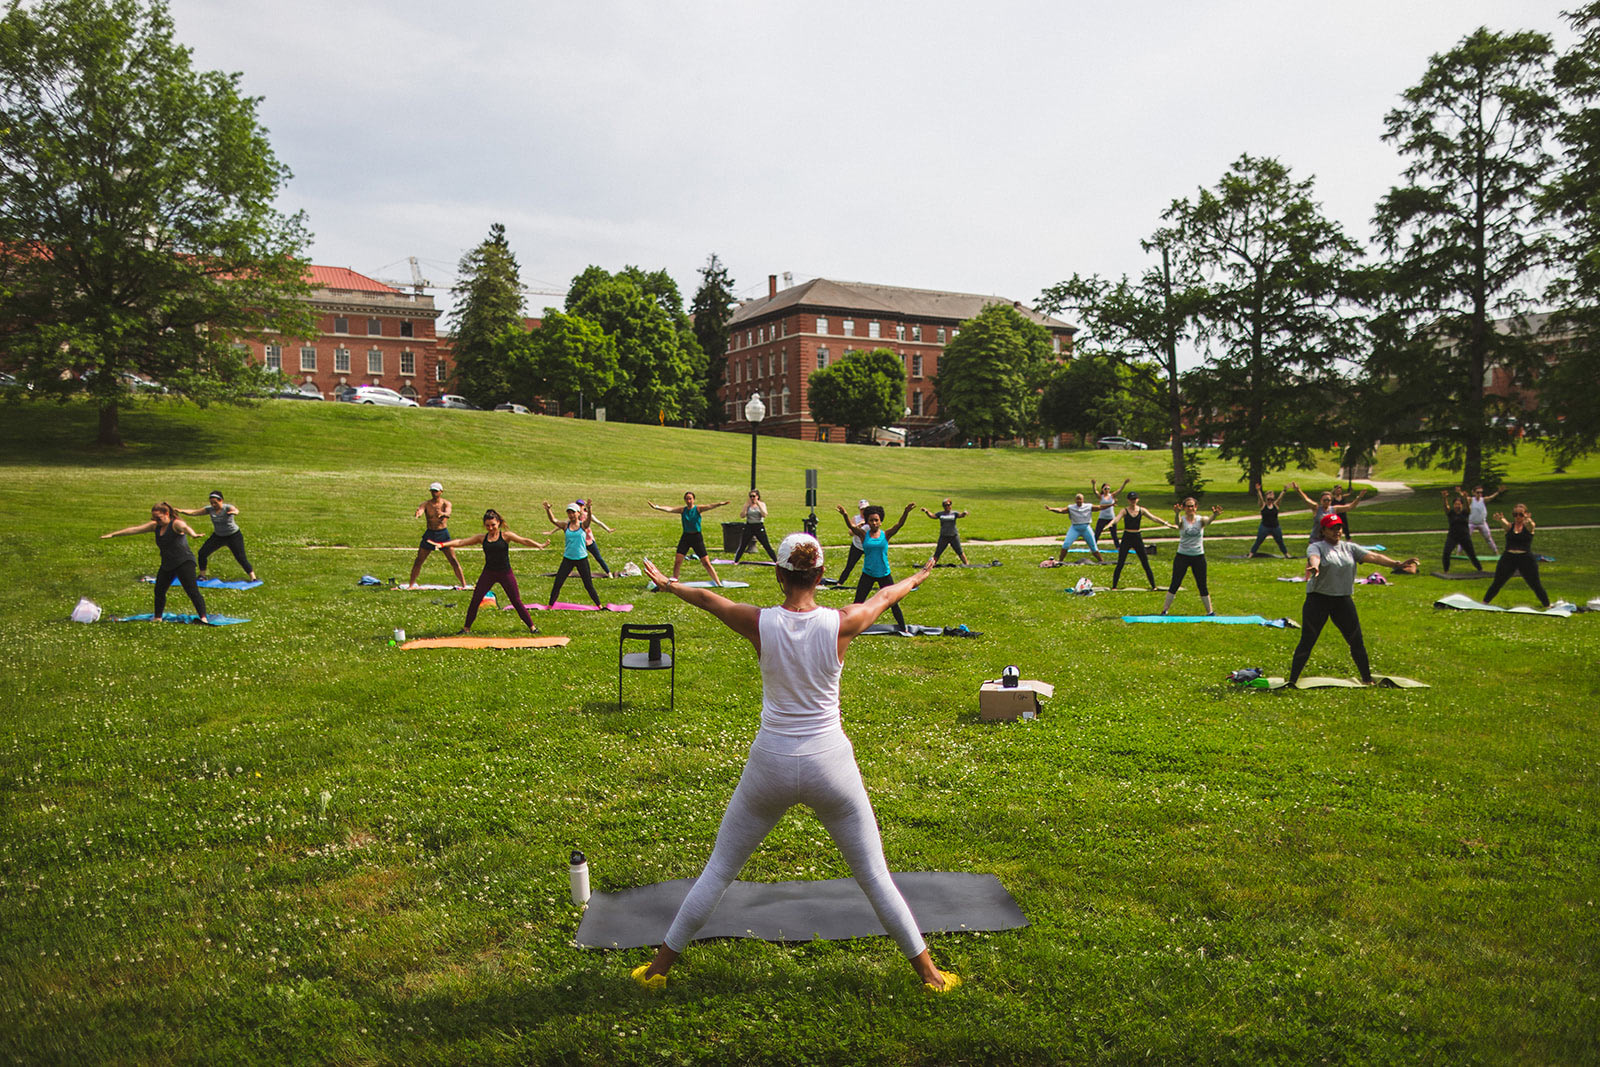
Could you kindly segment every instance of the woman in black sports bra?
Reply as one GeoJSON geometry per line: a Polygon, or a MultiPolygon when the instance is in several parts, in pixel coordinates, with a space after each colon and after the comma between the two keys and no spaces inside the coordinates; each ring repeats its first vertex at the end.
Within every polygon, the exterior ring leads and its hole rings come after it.
{"type": "Polygon", "coordinates": [[[154,604],[152,622],[162,622],[167,592],[174,579],[179,581],[193,604],[199,623],[209,623],[206,606],[197,584],[196,561],[187,539],[197,533],[181,519],[177,518],[175,509],[168,503],[162,502],[151,507],[151,521],[102,535],[102,539],[154,532],[161,562],[155,581],[154,604]]]}
{"type": "Polygon", "coordinates": [[[1145,516],[1169,529],[1175,528],[1153,512],[1139,504],[1139,493],[1129,492],[1125,508],[1116,515],[1123,528],[1123,535],[1118,545],[1118,557],[1110,588],[1115,589],[1130,551],[1135,551],[1146,574],[1151,592],[1157,589],[1140,528],[1145,516]]]}
{"type": "Polygon", "coordinates": [[[482,544],[485,556],[484,567],[474,587],[466,618],[460,633],[469,633],[484,597],[495,584],[499,584],[530,633],[538,633],[529,612],[521,598],[519,586],[510,564],[509,547],[511,542],[537,549],[545,548],[549,542],[542,543],[516,534],[505,528],[504,519],[495,509],[488,509],[483,516],[484,533],[437,543],[436,548],[459,548],[482,544]]]}
{"type": "Polygon", "coordinates": [[[1279,519],[1279,504],[1282,493],[1266,492],[1259,483],[1254,486],[1260,507],[1260,518],[1255,541],[1247,555],[1255,556],[1269,535],[1273,538],[1284,558],[1289,558],[1279,519]]]}
{"type": "Polygon", "coordinates": [[[1520,573],[1545,608],[1550,607],[1550,600],[1541,583],[1537,559],[1531,549],[1535,525],[1525,506],[1519,502],[1513,509],[1511,521],[1507,521],[1503,514],[1495,512],[1494,517],[1506,530],[1506,546],[1498,561],[1491,585],[1482,601],[1487,605],[1513,575],[1520,573]]]}

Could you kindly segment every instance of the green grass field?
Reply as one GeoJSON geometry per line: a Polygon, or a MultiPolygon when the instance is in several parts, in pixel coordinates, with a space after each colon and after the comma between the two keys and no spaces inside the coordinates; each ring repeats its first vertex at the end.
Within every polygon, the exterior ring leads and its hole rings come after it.
{"type": "MultiPolygon", "coordinates": [[[[277,401],[247,410],[149,404],[126,415],[127,450],[97,451],[86,407],[1,407],[0,657],[5,661],[0,748],[0,1055],[13,1062],[1020,1063],[1063,1061],[1590,1063],[1600,1060],[1599,622],[1435,611],[1435,596],[1485,587],[1419,577],[1357,592],[1375,669],[1431,682],[1426,691],[1245,692],[1222,680],[1237,666],[1286,673],[1295,633],[1258,627],[1127,626],[1119,614],[1160,609],[1158,593],[1067,596],[1062,587],[1101,568],[1036,569],[1047,549],[976,542],[1061,532],[1065,517],[1044,513],[1096,478],[1132,477],[1150,507],[1165,507],[1164,454],[890,450],[762,440],[759,465],[775,532],[799,526],[804,467],[820,469],[826,543],[844,540],[834,504],[957,501],[970,552],[1003,568],[940,571],[905,604],[911,622],[970,625],[983,638],[860,639],[845,669],[845,715],[894,869],[992,872],[1033,923],[1019,932],[931,937],[935,960],[969,979],[958,995],[925,997],[888,938],[794,945],[732,940],[694,945],[655,997],[626,980],[649,953],[577,951],[565,854],[583,848],[599,891],[698,874],[759,719],[755,657],[710,617],[627,578],[600,583],[603,597],[637,605],[629,620],[679,626],[678,706],[668,709],[665,678],[631,674],[626,705],[616,708],[616,615],[549,614],[536,621],[573,642],[555,651],[400,653],[387,637],[454,632],[468,595],[360,589],[360,575],[404,578],[421,526],[410,516],[436,477],[456,504],[458,537],[491,505],[521,534],[543,533],[542,502],[594,496],[609,560],[669,559],[678,525],[644,504],[741,497],[748,480],[749,440],[738,435],[453,411],[399,411],[277,401]],[[227,628],[67,623],[80,595],[117,614],[150,611],[151,538],[96,539],[145,518],[153,500],[196,508],[215,487],[235,502],[263,588],[206,592],[214,610],[254,620],[227,628]],[[1010,662],[1058,687],[1040,721],[986,725],[976,718],[976,685],[1010,662]]],[[[1412,482],[1422,493],[1358,509],[1357,536],[1437,565],[1440,471],[1409,471],[1385,449],[1376,477],[1412,482]]],[[[1600,523],[1600,460],[1557,474],[1531,445],[1510,460],[1512,491],[1545,527],[1600,523]]],[[[1274,580],[1298,564],[1226,561],[1242,544],[1212,539],[1211,583],[1219,612],[1297,617],[1303,588],[1274,580]]],[[[793,811],[746,868],[746,879],[832,878],[848,874],[814,817],[793,811]]],[[[1580,603],[1600,593],[1600,529],[1540,529],[1549,592],[1580,603]]],[[[1212,501],[1247,519],[1216,534],[1253,534],[1253,509],[1231,467],[1211,461],[1212,501]]],[[[513,555],[527,597],[543,598],[557,553],[513,555]]],[[[1308,673],[1350,675],[1344,643],[1329,629],[1308,673]]],[[[770,571],[740,567],[738,599],[773,601],[770,571]]],[[[517,633],[510,613],[485,612],[477,633],[517,633]]],[[[938,526],[917,512],[898,540],[932,540],[938,526]]],[[[1332,484],[1332,461],[1297,475],[1308,487],[1332,484]]],[[[900,574],[918,555],[902,547],[891,555],[900,574]]],[[[1516,581],[1501,602],[1534,602],[1516,581]]],[[[1298,551],[1303,513],[1284,519],[1298,551]]],[[[224,552],[212,573],[237,576],[224,552]]]]}

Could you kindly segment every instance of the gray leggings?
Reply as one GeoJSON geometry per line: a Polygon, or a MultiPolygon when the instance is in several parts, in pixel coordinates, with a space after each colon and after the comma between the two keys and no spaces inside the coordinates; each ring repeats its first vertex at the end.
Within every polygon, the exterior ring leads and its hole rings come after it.
{"type": "Polygon", "coordinates": [[[739,782],[723,818],[710,860],[683,902],[664,939],[665,946],[680,954],[714,911],[720,899],[754,851],[791,806],[803,804],[813,809],[846,861],[881,923],[909,959],[918,956],[927,948],[908,906],[890,877],[871,805],[854,758],[853,747],[847,738],[831,749],[810,755],[778,755],[753,746],[739,782]]]}

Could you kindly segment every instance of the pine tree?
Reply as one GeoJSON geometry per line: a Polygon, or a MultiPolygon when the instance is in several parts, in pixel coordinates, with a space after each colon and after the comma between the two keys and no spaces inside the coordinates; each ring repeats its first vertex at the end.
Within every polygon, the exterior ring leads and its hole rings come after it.
{"type": "Polygon", "coordinates": [[[452,290],[456,303],[452,316],[452,344],[456,388],[474,404],[487,408],[512,399],[512,377],[503,357],[503,337],[509,330],[522,331],[524,310],[518,263],[507,242],[504,225],[493,223],[487,238],[463,257],[458,268],[458,282],[452,290]]]}

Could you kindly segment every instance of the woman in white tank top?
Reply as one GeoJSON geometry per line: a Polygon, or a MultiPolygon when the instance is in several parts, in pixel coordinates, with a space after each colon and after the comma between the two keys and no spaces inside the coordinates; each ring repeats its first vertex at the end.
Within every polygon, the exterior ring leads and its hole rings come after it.
{"type": "Polygon", "coordinates": [[[748,858],[790,807],[800,803],[813,809],[840,850],[886,931],[894,938],[929,991],[946,992],[960,985],[959,977],[936,968],[911,912],[889,874],[873,812],[840,717],[839,684],[845,651],[852,639],[932,574],[932,559],[910,577],[878,591],[866,601],[835,610],[817,605],[814,594],[823,574],[823,550],[814,537],[791,533],[778,547],[776,573],[785,602],[772,608],[736,603],[710,590],[681,587],[646,560],[645,571],[653,582],[694,606],[707,610],[756,647],[763,684],[761,723],[737,787],[721,823],[711,858],[680,908],[652,962],[633,969],[632,978],[649,989],[664,986],[668,970],[705,922],[748,858]]]}

